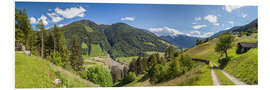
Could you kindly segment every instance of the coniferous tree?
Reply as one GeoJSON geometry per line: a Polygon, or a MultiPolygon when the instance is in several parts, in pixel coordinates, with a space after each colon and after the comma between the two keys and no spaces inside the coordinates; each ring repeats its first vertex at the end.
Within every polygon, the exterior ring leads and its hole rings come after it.
{"type": "Polygon", "coordinates": [[[169,46],[166,50],[165,52],[165,56],[169,61],[173,59],[174,59],[174,51],[175,53],[174,48],[173,46],[169,46]]]}
{"type": "Polygon", "coordinates": [[[72,36],[71,45],[71,54],[70,59],[71,65],[75,71],[79,71],[82,70],[83,60],[82,56],[81,55],[81,49],[78,38],[77,36],[72,36]]]}
{"type": "Polygon", "coordinates": [[[69,54],[66,43],[66,40],[63,33],[60,29],[60,28],[55,25],[54,26],[53,32],[54,36],[54,40],[55,44],[54,45],[54,49],[59,52],[61,57],[62,57],[62,60],[64,64],[68,64],[68,58],[69,54]]]}
{"type": "Polygon", "coordinates": [[[42,20],[40,20],[38,24],[36,26],[39,30],[40,31],[40,35],[39,35],[41,43],[40,46],[40,55],[43,59],[44,57],[44,51],[45,53],[44,44],[44,38],[45,34],[44,36],[45,31],[45,27],[42,20]]]}
{"type": "Polygon", "coordinates": [[[23,43],[28,51],[30,48],[30,43],[31,37],[30,39],[31,35],[32,27],[28,18],[28,16],[26,12],[26,9],[21,10],[15,9],[15,40],[16,38],[15,42],[18,43],[23,43]]]}

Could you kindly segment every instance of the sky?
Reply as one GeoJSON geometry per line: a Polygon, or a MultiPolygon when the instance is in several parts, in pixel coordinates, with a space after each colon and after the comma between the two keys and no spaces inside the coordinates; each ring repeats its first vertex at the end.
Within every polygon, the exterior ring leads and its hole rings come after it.
{"type": "Polygon", "coordinates": [[[30,22],[34,29],[39,20],[43,20],[43,22],[46,28],[51,28],[55,24],[61,27],[75,21],[81,20],[85,19],[90,20],[98,24],[111,24],[121,22],[126,23],[132,26],[142,29],[148,30],[154,33],[158,36],[164,36],[171,35],[169,36],[184,35],[196,37],[208,37],[222,30],[228,29],[234,26],[239,26],[247,24],[252,21],[258,18],[258,6],[242,6],[220,5],[196,5],[174,4],[121,4],[99,3],[67,3],[45,2],[15,2],[15,8],[20,9],[26,9],[30,22]]]}

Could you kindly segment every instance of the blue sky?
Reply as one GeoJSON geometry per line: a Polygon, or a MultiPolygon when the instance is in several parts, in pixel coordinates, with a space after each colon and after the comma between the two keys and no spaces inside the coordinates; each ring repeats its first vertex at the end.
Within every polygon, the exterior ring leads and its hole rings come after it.
{"type": "Polygon", "coordinates": [[[207,37],[221,30],[230,28],[234,26],[238,26],[246,24],[257,18],[258,16],[257,6],[235,6],[213,5],[186,5],[180,4],[176,5],[154,4],[119,4],[97,3],[63,3],[41,2],[16,2],[15,5],[16,8],[21,9],[25,8],[27,12],[32,25],[35,26],[38,20],[42,19],[47,28],[51,27],[55,24],[59,26],[62,26],[78,20],[87,19],[95,22],[98,24],[111,24],[119,22],[123,22],[135,27],[148,30],[154,33],[159,36],[166,35],[170,35],[172,36],[180,34],[197,37],[207,37]]]}

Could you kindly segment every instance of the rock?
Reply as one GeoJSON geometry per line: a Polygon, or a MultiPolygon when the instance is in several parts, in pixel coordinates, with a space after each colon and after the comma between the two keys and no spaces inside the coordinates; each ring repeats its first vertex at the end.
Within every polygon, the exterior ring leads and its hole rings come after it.
{"type": "Polygon", "coordinates": [[[57,78],[57,80],[56,78],[53,82],[56,84],[62,83],[61,82],[61,80],[57,78]]]}

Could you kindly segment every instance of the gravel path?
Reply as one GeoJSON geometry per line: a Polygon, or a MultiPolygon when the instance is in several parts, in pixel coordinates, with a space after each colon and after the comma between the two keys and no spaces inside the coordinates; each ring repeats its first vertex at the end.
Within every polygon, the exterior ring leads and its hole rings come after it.
{"type": "Polygon", "coordinates": [[[219,70],[229,79],[236,85],[248,85],[243,82],[239,80],[233,76],[229,74],[223,70],[219,70]]]}
{"type": "MultiPolygon", "coordinates": [[[[235,77],[229,74],[223,70],[221,69],[219,69],[222,73],[236,85],[247,85],[247,84],[241,81],[235,77]]],[[[218,66],[216,64],[213,65],[218,66]]]]}
{"type": "Polygon", "coordinates": [[[211,64],[211,74],[213,82],[213,85],[220,85],[220,82],[219,82],[217,77],[214,71],[213,64],[211,64]]]}

